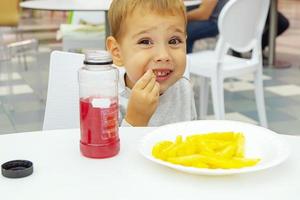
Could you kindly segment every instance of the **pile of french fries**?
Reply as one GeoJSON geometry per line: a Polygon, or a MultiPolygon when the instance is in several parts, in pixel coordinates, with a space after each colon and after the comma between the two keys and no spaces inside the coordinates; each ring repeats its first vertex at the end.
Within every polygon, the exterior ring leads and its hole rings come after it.
{"type": "Polygon", "coordinates": [[[155,144],[152,150],[152,154],[155,158],[175,164],[186,166],[199,168],[220,169],[236,169],[240,168],[253,166],[257,164],[261,159],[253,159],[245,158],[245,138],[242,133],[226,132],[218,132],[216,133],[198,134],[187,136],[184,141],[181,135],[177,135],[175,142],[171,141],[162,141],[155,144]]]}

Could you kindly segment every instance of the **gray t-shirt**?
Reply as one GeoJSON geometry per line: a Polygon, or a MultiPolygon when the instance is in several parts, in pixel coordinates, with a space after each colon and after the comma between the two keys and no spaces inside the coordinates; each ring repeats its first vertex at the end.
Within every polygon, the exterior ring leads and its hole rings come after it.
{"type": "MultiPolygon", "coordinates": [[[[190,81],[187,78],[183,77],[169,88],[164,94],[160,96],[159,100],[159,104],[156,111],[151,118],[149,122],[148,126],[159,126],[182,121],[187,121],[196,120],[197,118],[194,99],[194,95],[190,81]]],[[[122,68],[119,71],[119,90],[120,118],[121,126],[131,126],[123,119],[126,113],[128,100],[130,96],[131,90],[125,86],[124,76],[125,72],[122,68]]]]}
{"type": "Polygon", "coordinates": [[[213,11],[212,16],[211,14],[210,20],[217,22],[218,20],[219,15],[223,7],[229,0],[218,0],[218,2],[214,10],[213,11]]]}

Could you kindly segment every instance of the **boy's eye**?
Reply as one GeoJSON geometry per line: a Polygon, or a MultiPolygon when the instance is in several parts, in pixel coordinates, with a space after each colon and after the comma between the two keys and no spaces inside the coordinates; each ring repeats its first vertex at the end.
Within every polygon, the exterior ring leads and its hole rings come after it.
{"type": "Polygon", "coordinates": [[[147,45],[151,45],[152,43],[152,41],[148,39],[143,39],[139,41],[138,44],[147,45]]]}
{"type": "Polygon", "coordinates": [[[169,42],[169,44],[173,45],[177,45],[183,42],[182,41],[182,40],[178,38],[172,38],[169,42]]]}

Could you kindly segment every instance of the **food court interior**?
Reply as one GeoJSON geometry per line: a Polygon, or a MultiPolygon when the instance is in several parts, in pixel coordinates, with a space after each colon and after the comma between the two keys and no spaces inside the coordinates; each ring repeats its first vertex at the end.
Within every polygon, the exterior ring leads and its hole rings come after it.
{"type": "MultiPolygon", "coordinates": [[[[42,129],[45,110],[47,91],[50,54],[55,50],[63,50],[64,42],[68,43],[72,40],[67,35],[72,32],[68,26],[64,27],[59,25],[66,24],[70,17],[70,12],[54,11],[45,11],[25,9],[20,9],[20,21],[18,27],[14,29],[0,26],[0,30],[3,37],[1,42],[6,45],[16,41],[16,36],[14,30],[21,34],[23,40],[33,38],[37,40],[38,44],[37,52],[30,52],[26,55],[17,55],[6,59],[1,57],[0,64],[0,134],[8,134],[18,132],[36,131],[42,129]]],[[[292,65],[286,68],[277,68],[268,66],[266,62],[263,69],[264,89],[267,116],[269,128],[281,134],[287,134],[294,135],[299,134],[300,126],[300,24],[300,1],[296,0],[279,0],[278,8],[288,19],[290,23],[289,29],[276,39],[276,59],[282,61],[288,62],[292,65]]],[[[224,84],[224,88],[226,119],[235,120],[258,124],[258,119],[253,88],[253,77],[243,76],[242,77],[231,79],[224,84]]],[[[197,41],[193,51],[199,51],[209,48],[214,48],[215,39],[211,38],[205,40],[197,41]]],[[[210,100],[208,109],[209,119],[214,119],[212,105],[210,100]]],[[[195,94],[196,102],[199,98],[197,91],[195,94]]],[[[81,33],[73,33],[80,38],[81,33]]],[[[74,48],[70,48],[69,51],[78,51],[74,48]]],[[[99,30],[103,32],[101,28],[99,30]]]]}

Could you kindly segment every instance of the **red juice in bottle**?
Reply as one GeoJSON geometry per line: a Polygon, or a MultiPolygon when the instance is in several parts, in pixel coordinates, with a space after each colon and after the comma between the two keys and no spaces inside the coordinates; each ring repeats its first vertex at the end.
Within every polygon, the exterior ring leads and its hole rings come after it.
{"type": "Polygon", "coordinates": [[[120,148],[118,132],[118,102],[117,98],[88,97],[89,98],[80,98],[80,122],[81,132],[80,149],[82,154],[87,157],[94,158],[104,158],[111,157],[118,154],[120,148]]]}

